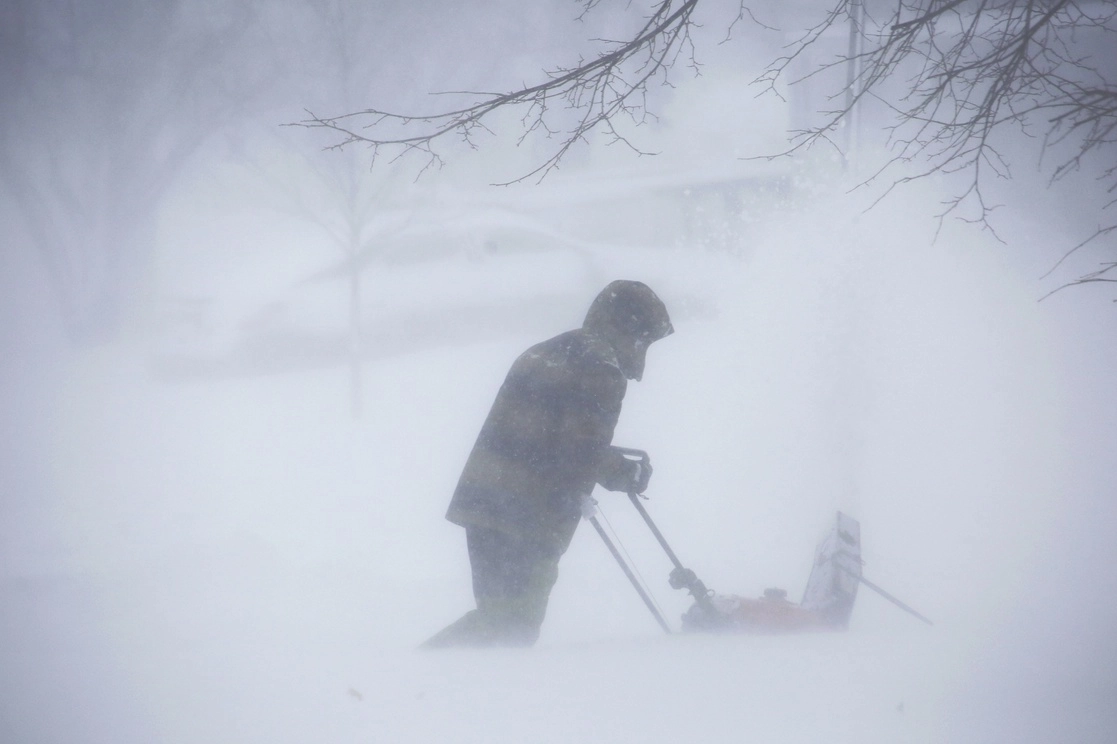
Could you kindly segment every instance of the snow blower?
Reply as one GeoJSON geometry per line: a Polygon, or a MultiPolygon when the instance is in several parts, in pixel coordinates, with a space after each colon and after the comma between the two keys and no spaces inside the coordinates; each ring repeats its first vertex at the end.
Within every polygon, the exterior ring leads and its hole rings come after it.
{"type": "MultiPolygon", "coordinates": [[[[933,624],[927,618],[862,576],[860,526],[857,520],[838,511],[835,526],[818,546],[813,565],[802,600],[797,604],[789,601],[784,589],[768,588],[759,599],[719,594],[708,589],[692,570],[685,567],[671,548],[642,503],[647,497],[631,491],[629,498],[674,566],[669,577],[669,585],[675,589],[686,589],[694,599],[694,603],[682,616],[682,630],[694,632],[741,632],[780,633],[825,630],[842,630],[847,629],[859,585],[863,585],[927,624],[933,624]]],[[[671,634],[671,628],[656,605],[594,515],[588,515],[589,520],[663,630],[671,634]]],[[[650,463],[647,453],[639,449],[616,448],[625,456],[646,466],[650,463]]]]}

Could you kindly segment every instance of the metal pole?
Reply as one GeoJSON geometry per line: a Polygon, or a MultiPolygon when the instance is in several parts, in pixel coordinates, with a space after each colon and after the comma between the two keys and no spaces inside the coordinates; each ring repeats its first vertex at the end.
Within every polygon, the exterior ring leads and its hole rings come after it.
{"type": "Polygon", "coordinates": [[[644,589],[615,546],[595,516],[586,517],[600,536],[643,601],[664,631],[670,634],[672,631],[651,598],[644,589]]]}
{"type": "MultiPolygon", "coordinates": [[[[684,567],[641,503],[639,494],[633,491],[628,494],[631,501],[662,547],[675,567],[669,582],[672,588],[686,588],[709,618],[719,617],[719,613],[710,599],[710,592],[693,571],[684,567]]],[[[646,451],[615,446],[612,448],[627,458],[632,458],[646,466],[650,464],[650,459],[646,451]]]]}
{"type": "Polygon", "coordinates": [[[880,587],[869,581],[859,574],[846,568],[835,562],[835,564],[838,568],[857,579],[867,587],[897,606],[929,625],[933,625],[933,622],[880,587]]]}
{"type": "Polygon", "coordinates": [[[686,588],[706,613],[711,617],[717,617],[719,613],[710,600],[709,591],[701,580],[689,569],[685,568],[672,550],[644,507],[640,502],[640,496],[633,492],[628,494],[630,499],[675,567],[676,571],[672,573],[672,587],[677,588],[686,588]]]}
{"type": "Polygon", "coordinates": [[[681,571],[686,570],[661,533],[640,501],[639,495],[635,493],[628,493],[629,497],[632,502],[664,550],[675,567],[681,571]]]}
{"type": "Polygon", "coordinates": [[[863,7],[862,0],[851,0],[849,11],[849,19],[850,23],[847,58],[847,80],[844,113],[846,127],[845,134],[845,151],[843,155],[843,165],[847,165],[857,148],[859,124],[857,119],[858,93],[856,89],[860,75],[863,16],[863,7]]]}

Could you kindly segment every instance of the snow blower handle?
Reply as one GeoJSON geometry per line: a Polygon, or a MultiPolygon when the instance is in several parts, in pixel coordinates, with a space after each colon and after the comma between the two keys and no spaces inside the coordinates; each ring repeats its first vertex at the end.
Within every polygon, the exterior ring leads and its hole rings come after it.
{"type": "Polygon", "coordinates": [[[674,566],[669,578],[669,584],[676,589],[685,588],[705,610],[713,610],[709,597],[710,592],[704,584],[691,569],[685,568],[653,521],[641,502],[639,494],[633,492],[628,494],[631,501],[646,523],[674,566]]]}
{"type": "MultiPolygon", "coordinates": [[[[640,498],[647,499],[642,493],[642,489],[634,488],[628,492],[629,497],[678,571],[682,572],[686,571],[677,557],[666,541],[662,534],[651,519],[649,514],[640,502],[640,498]]],[[[647,452],[642,450],[615,446],[611,448],[630,461],[635,462],[641,469],[645,469],[650,473],[650,458],[647,452]]]]}
{"type": "Polygon", "coordinates": [[[630,492],[641,494],[647,489],[653,470],[648,453],[642,450],[614,446],[610,448],[619,454],[628,462],[635,466],[635,472],[632,477],[630,492]]]}
{"type": "MultiPolygon", "coordinates": [[[[669,576],[669,583],[674,589],[686,588],[702,608],[715,617],[717,613],[710,598],[711,593],[691,569],[685,568],[669,545],[641,502],[642,494],[633,489],[628,494],[631,501],[675,567],[669,576]]],[[[650,459],[646,451],[631,448],[613,447],[624,456],[635,461],[650,474],[650,459]]]]}

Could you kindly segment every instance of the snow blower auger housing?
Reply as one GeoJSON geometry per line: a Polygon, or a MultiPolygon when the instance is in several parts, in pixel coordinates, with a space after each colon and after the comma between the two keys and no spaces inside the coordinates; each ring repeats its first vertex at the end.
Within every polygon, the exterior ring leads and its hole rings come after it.
{"type": "MultiPolygon", "coordinates": [[[[929,620],[862,576],[860,525],[855,519],[838,511],[834,527],[817,547],[813,565],[802,600],[797,604],[790,602],[784,589],[768,588],[759,599],[719,594],[709,590],[691,569],[684,567],[655,524],[641,502],[643,495],[631,491],[629,498],[673,564],[668,583],[672,588],[688,590],[696,602],[682,616],[683,631],[780,633],[827,630],[845,630],[848,626],[859,585],[863,585],[929,625],[929,620]]],[[[670,634],[670,627],[595,518],[591,517],[591,521],[661,627],[670,634]]],[[[617,448],[625,457],[647,464],[649,455],[641,450],[617,448]]]]}
{"type": "Polygon", "coordinates": [[[709,603],[715,607],[716,615],[711,615],[707,609],[696,603],[682,617],[683,629],[689,631],[725,631],[775,633],[847,629],[857,593],[861,571],[859,523],[839,511],[836,525],[816,549],[815,558],[802,601],[796,604],[788,600],[786,590],[768,587],[760,598],[712,594],[709,603]]]}

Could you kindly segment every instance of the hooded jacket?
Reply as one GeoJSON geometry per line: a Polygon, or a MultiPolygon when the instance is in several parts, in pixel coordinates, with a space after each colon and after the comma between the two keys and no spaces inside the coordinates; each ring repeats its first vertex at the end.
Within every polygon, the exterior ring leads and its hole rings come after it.
{"type": "MultiPolygon", "coordinates": [[[[480,526],[522,537],[551,532],[580,518],[580,496],[591,492],[596,482],[611,490],[624,489],[633,465],[610,447],[627,386],[625,364],[618,357],[617,317],[629,318],[633,313],[630,295],[652,307],[656,330],[650,334],[640,327],[630,333],[650,343],[671,331],[661,301],[643,283],[622,281],[610,284],[596,299],[583,326],[532,346],[515,361],[501,387],[462,472],[447,513],[447,520],[463,526],[480,526]],[[602,304],[615,303],[617,312],[603,312],[602,304]]],[[[636,315],[648,314],[640,305],[636,315]]]]}
{"type": "Polygon", "coordinates": [[[580,515],[579,495],[590,492],[599,478],[609,481],[609,449],[627,385],[612,347],[586,330],[578,328],[531,347],[516,360],[501,387],[464,468],[446,517],[456,524],[482,526],[521,536],[580,515]]]}

